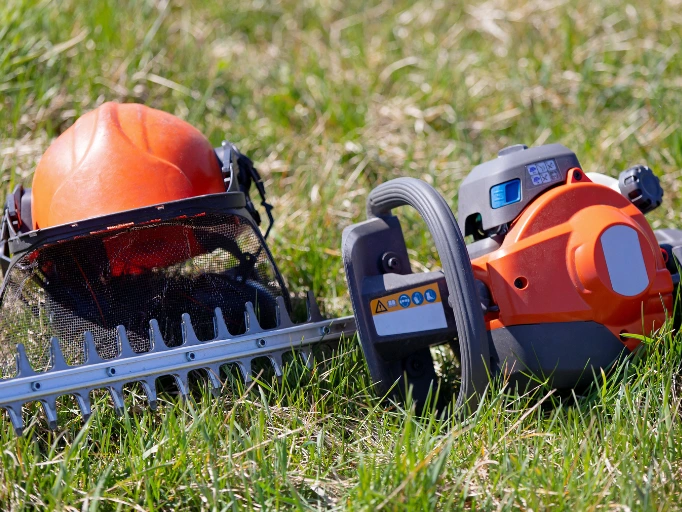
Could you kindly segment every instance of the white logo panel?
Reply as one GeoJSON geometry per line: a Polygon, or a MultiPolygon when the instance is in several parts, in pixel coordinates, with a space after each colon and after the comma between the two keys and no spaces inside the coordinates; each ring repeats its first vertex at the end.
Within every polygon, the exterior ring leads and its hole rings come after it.
{"type": "Polygon", "coordinates": [[[612,287],[615,292],[625,296],[637,296],[648,288],[649,282],[641,246],[637,232],[633,228],[623,225],[617,225],[609,228],[602,234],[600,238],[612,287]]]}

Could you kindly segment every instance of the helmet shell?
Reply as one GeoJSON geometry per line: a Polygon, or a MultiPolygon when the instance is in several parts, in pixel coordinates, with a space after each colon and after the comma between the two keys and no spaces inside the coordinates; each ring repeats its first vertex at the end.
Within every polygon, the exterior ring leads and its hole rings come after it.
{"type": "Polygon", "coordinates": [[[34,229],[42,229],[109,214],[202,195],[226,192],[219,162],[209,141],[194,127],[173,115],[138,104],[105,103],[77,120],[74,124],[55,140],[42,157],[35,171],[32,188],[32,217],[34,229]]]}

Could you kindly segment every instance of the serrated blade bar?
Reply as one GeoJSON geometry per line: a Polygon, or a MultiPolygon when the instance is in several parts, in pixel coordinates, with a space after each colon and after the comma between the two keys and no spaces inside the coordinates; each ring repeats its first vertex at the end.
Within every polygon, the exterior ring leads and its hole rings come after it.
{"type": "MultiPolygon", "coordinates": [[[[165,347],[159,335],[158,326],[152,325],[155,345],[150,352],[120,355],[113,359],[103,360],[95,356],[94,347],[89,335],[85,338],[90,357],[86,363],[76,366],[58,365],[45,372],[29,374],[21,356],[20,368],[24,369],[14,378],[0,380],[0,407],[9,410],[16,428],[19,426],[20,405],[40,400],[47,407],[46,413],[52,417],[52,400],[63,395],[86,396],[93,389],[108,388],[117,409],[122,408],[121,391],[123,385],[134,382],[153,383],[155,378],[165,375],[186,375],[189,371],[207,368],[217,368],[226,364],[237,363],[241,365],[257,357],[265,356],[279,362],[278,355],[287,350],[298,350],[322,341],[336,340],[354,335],[357,330],[353,316],[329,319],[256,332],[248,332],[243,335],[217,339],[189,346],[165,347]]],[[[155,402],[155,392],[146,388],[151,403],[155,402]]],[[[83,407],[89,413],[89,407],[83,407]]]]}

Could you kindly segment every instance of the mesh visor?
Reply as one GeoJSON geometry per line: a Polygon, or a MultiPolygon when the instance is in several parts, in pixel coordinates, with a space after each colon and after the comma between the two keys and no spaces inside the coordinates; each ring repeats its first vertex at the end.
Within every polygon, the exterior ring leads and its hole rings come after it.
{"type": "Polygon", "coordinates": [[[14,355],[16,343],[24,343],[29,359],[37,371],[49,366],[51,337],[58,337],[67,362],[74,364],[83,363],[83,335],[87,330],[93,334],[99,355],[106,359],[118,355],[117,325],[125,326],[132,348],[137,352],[149,351],[149,321],[156,318],[167,346],[177,346],[182,342],[181,315],[188,312],[199,340],[208,340],[214,337],[214,309],[220,307],[231,334],[245,332],[244,305],[248,300],[253,303],[262,327],[276,327],[276,297],[282,294],[282,284],[262,241],[249,221],[237,215],[212,213],[189,218],[181,218],[104,232],[42,247],[22,257],[9,270],[0,308],[0,376],[7,378],[15,375],[14,355]]]}

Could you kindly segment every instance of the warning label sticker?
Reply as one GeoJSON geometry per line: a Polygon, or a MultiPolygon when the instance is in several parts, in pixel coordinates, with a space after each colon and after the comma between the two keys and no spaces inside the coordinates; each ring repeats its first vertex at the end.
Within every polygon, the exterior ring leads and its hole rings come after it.
{"type": "Polygon", "coordinates": [[[378,335],[391,335],[439,329],[447,327],[447,323],[440,293],[437,283],[427,285],[384,296],[371,301],[370,306],[376,330],[378,335]]]}

